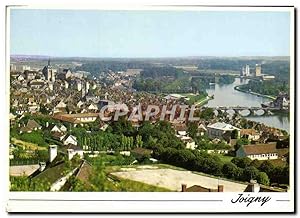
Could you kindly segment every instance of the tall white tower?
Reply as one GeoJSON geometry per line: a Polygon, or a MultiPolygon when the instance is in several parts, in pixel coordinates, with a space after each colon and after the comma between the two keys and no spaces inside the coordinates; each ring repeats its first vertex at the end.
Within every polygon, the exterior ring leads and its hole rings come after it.
{"type": "Polygon", "coordinates": [[[86,83],[86,92],[87,94],[90,88],[90,85],[88,81],[86,83]]]}
{"type": "Polygon", "coordinates": [[[245,70],[245,76],[250,76],[250,69],[249,65],[246,65],[245,70]]]}

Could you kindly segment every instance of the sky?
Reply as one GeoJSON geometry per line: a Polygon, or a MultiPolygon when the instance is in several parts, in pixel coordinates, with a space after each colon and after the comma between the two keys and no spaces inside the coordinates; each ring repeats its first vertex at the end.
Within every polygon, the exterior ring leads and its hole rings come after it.
{"type": "Polygon", "coordinates": [[[289,12],[269,12],[213,11],[117,11],[83,10],[56,10],[34,9],[11,9],[10,22],[10,55],[43,55],[61,57],[176,57],[199,56],[288,56],[290,44],[290,17],[289,12]]]}

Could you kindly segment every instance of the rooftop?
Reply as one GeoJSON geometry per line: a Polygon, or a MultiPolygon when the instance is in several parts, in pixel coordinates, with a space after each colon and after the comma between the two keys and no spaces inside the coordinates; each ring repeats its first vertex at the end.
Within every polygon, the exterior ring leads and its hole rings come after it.
{"type": "Polygon", "coordinates": [[[211,128],[222,130],[223,130],[227,131],[237,129],[235,130],[240,130],[240,129],[229,124],[223,123],[224,122],[220,123],[222,122],[216,122],[218,123],[211,124],[206,127],[211,128]]]}
{"type": "Polygon", "coordinates": [[[243,147],[244,151],[247,155],[256,154],[262,154],[273,153],[277,153],[276,145],[275,143],[272,143],[268,144],[258,144],[244,145],[243,147]]]}

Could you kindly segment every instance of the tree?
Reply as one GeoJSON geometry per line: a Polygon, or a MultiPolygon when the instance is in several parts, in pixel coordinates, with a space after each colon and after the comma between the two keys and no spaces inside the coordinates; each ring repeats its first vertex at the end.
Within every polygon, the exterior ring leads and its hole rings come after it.
{"type": "Polygon", "coordinates": [[[262,163],[258,160],[256,159],[254,160],[250,163],[250,166],[253,166],[257,168],[258,170],[261,164],[262,163]]]}
{"type": "Polygon", "coordinates": [[[240,158],[242,157],[236,157],[232,159],[231,162],[235,164],[237,166],[241,168],[244,168],[249,166],[252,161],[250,158],[246,157],[240,158]]]}
{"type": "Polygon", "coordinates": [[[188,123],[188,127],[187,131],[190,137],[195,138],[197,134],[198,130],[198,126],[196,122],[190,122],[188,123]]]}
{"type": "Polygon", "coordinates": [[[143,145],[142,136],[138,135],[136,137],[136,143],[137,147],[143,147],[143,145]]]}
{"type": "Polygon", "coordinates": [[[202,112],[201,110],[200,117],[202,119],[209,120],[213,118],[215,114],[214,115],[214,110],[210,108],[208,108],[204,109],[202,112]]]}
{"type": "Polygon", "coordinates": [[[266,173],[268,175],[272,175],[274,172],[274,166],[270,161],[266,160],[267,161],[262,161],[264,162],[260,165],[259,170],[266,173]]]}
{"type": "Polygon", "coordinates": [[[234,139],[238,139],[238,134],[239,134],[237,129],[234,129],[231,133],[231,138],[234,139]]]}
{"type": "Polygon", "coordinates": [[[135,134],[135,130],[131,123],[123,117],[121,117],[118,121],[114,121],[111,126],[112,126],[112,132],[115,134],[119,135],[124,134],[126,136],[133,136],[135,134]]]}
{"type": "Polygon", "coordinates": [[[241,171],[239,169],[236,165],[230,162],[223,164],[222,172],[227,178],[234,179],[238,179],[240,176],[241,171]]]}
{"type": "Polygon", "coordinates": [[[259,176],[259,172],[260,174],[259,170],[252,166],[248,167],[246,167],[243,171],[241,179],[244,181],[249,181],[253,179],[256,179],[257,180],[259,176]]]}
{"type": "Polygon", "coordinates": [[[50,187],[50,183],[47,181],[46,181],[39,179],[30,179],[29,177],[23,176],[19,176],[21,177],[10,177],[10,191],[49,191],[50,187]]]}
{"type": "Polygon", "coordinates": [[[49,155],[47,151],[43,150],[36,150],[35,153],[36,158],[41,161],[45,161],[49,159],[49,155]]]}
{"type": "Polygon", "coordinates": [[[41,104],[40,109],[40,111],[42,114],[49,115],[49,111],[50,112],[46,107],[45,105],[41,104]]]}
{"type": "Polygon", "coordinates": [[[244,145],[250,144],[250,141],[246,138],[239,138],[237,141],[235,146],[234,147],[236,152],[242,145],[244,145]]]}
{"type": "Polygon", "coordinates": [[[270,181],[268,175],[264,172],[259,172],[256,178],[258,183],[265,185],[269,185],[270,183],[270,181]]]}
{"type": "Polygon", "coordinates": [[[152,125],[149,121],[145,121],[139,129],[139,135],[141,135],[143,139],[143,140],[146,144],[148,142],[150,137],[153,137],[153,133],[154,125],[152,125]]]}

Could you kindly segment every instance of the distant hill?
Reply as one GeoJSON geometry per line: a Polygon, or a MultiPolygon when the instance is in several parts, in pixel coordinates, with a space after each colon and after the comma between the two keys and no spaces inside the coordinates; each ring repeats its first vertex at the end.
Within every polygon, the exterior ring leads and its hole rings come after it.
{"type": "Polygon", "coordinates": [[[12,55],[10,56],[11,60],[19,61],[30,60],[42,60],[51,58],[50,56],[38,55],[12,55]]]}

